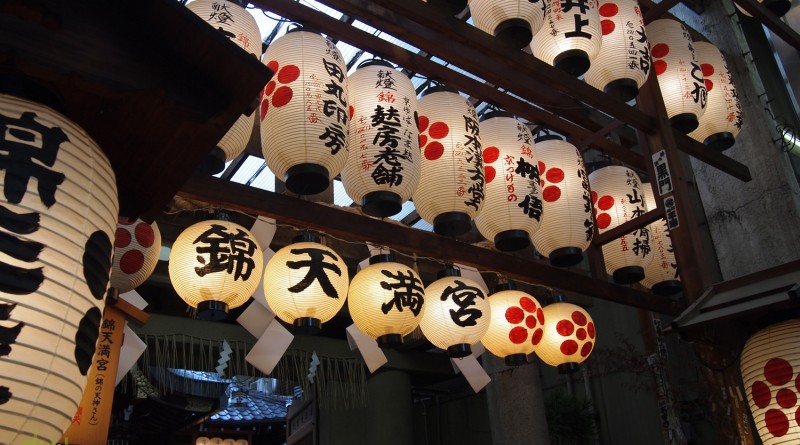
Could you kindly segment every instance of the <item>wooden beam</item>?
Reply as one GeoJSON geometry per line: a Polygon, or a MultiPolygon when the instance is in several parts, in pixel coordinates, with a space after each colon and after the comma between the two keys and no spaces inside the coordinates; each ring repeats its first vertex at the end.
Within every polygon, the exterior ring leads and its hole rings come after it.
{"type": "Polygon", "coordinates": [[[600,234],[596,234],[593,238],[592,243],[593,245],[602,246],[631,232],[654,222],[664,217],[664,213],[663,208],[656,208],[658,209],[651,210],[636,218],[619,225],[600,234]]]}
{"type": "Polygon", "coordinates": [[[649,8],[643,15],[644,20],[645,24],[648,24],[654,20],[662,18],[671,8],[675,6],[679,3],[681,3],[681,0],[662,0],[661,2],[656,4],[649,8]]]}
{"type": "Polygon", "coordinates": [[[766,26],[779,37],[800,52],[800,35],[761,3],[753,0],[735,0],[735,2],[756,19],[766,26]]]}

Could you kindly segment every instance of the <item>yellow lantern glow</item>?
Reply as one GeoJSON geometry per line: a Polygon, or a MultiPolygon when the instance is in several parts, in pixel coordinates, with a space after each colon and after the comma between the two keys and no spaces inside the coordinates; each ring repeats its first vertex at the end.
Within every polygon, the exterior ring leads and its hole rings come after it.
{"type": "Polygon", "coordinates": [[[564,302],[557,302],[549,305],[544,308],[545,327],[542,339],[535,351],[538,357],[547,364],[558,368],[559,372],[566,373],[577,371],[578,365],[587,359],[593,350],[596,342],[596,332],[594,323],[589,313],[579,306],[564,302]]]}
{"type": "MultiPolygon", "coordinates": [[[[681,291],[682,287],[678,273],[677,264],[666,219],[662,218],[648,226],[651,239],[650,243],[653,259],[645,269],[645,276],[641,284],[649,288],[657,295],[667,296],[676,294],[681,291]]],[[[650,184],[644,183],[642,188],[647,204],[648,211],[658,207],[650,184]]]]}
{"type": "Polygon", "coordinates": [[[195,444],[198,445],[210,445],[211,441],[211,439],[207,437],[203,436],[197,438],[195,444]]]}
{"type": "Polygon", "coordinates": [[[584,2],[562,2],[562,0],[541,0],[546,2],[547,7],[542,28],[534,35],[531,47],[535,57],[568,73],[577,77],[582,75],[589,69],[592,62],[600,52],[602,35],[598,0],[588,0],[584,2]]]}
{"type": "MultiPolygon", "coordinates": [[[[761,3],[774,14],[778,17],[783,17],[791,8],[792,3],[791,0],[758,0],[759,3],[761,3]]],[[[739,11],[744,15],[748,17],[752,17],[752,15],[746,11],[735,2],[733,3],[739,11]]]]}
{"type": "Polygon", "coordinates": [[[534,297],[522,291],[510,289],[494,293],[488,299],[492,316],[490,325],[480,342],[493,354],[504,359],[506,364],[510,366],[515,366],[527,363],[527,356],[533,352],[542,339],[546,320],[542,307],[534,297]]]}
{"type": "Polygon", "coordinates": [[[36,440],[55,443],[70,424],[81,399],[94,352],[111,270],[112,239],[118,216],[117,191],[114,172],[102,151],[82,129],[57,112],[43,105],[0,93],[0,159],[4,160],[0,174],[0,231],[4,239],[0,252],[0,420],[0,444],[21,444],[36,440]]]}
{"type": "Polygon", "coordinates": [[[146,281],[154,271],[159,259],[161,244],[161,235],[158,226],[155,222],[148,224],[138,219],[130,223],[119,222],[115,233],[113,265],[111,277],[111,286],[116,288],[121,294],[133,290],[146,281]]]}
{"type": "Polygon", "coordinates": [[[541,28],[544,22],[545,0],[530,1],[526,0],[469,0],[469,7],[475,26],[485,32],[519,49],[527,47],[531,42],[532,38],[541,28]]]}

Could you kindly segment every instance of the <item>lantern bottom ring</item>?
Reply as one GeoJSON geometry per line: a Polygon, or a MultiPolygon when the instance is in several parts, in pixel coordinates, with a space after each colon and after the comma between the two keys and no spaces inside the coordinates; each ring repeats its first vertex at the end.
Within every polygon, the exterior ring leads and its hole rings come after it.
{"type": "Polygon", "coordinates": [[[449,16],[452,16],[461,13],[467,7],[468,1],[462,0],[428,0],[427,4],[449,16]]]}
{"type": "Polygon", "coordinates": [[[608,83],[604,88],[604,92],[627,103],[637,97],[639,92],[639,87],[636,81],[632,79],[625,78],[623,79],[618,79],[608,83]]]}
{"type": "Polygon", "coordinates": [[[226,161],[226,153],[219,147],[216,145],[204,159],[198,168],[198,171],[203,174],[212,175],[218,174],[224,170],[226,161]]]}
{"type": "Polygon", "coordinates": [[[778,17],[784,16],[791,8],[791,1],[787,0],[767,0],[763,2],[764,6],[772,12],[778,17]]]}
{"type": "Polygon", "coordinates": [[[318,318],[306,317],[298,317],[293,322],[293,332],[297,334],[302,334],[311,335],[319,333],[321,330],[321,322],[318,318]]]}
{"type": "Polygon", "coordinates": [[[379,347],[384,348],[394,348],[400,346],[403,342],[402,335],[395,333],[390,334],[386,334],[380,336],[376,339],[379,347]]]}
{"type": "Polygon", "coordinates": [[[564,247],[553,250],[550,254],[549,257],[550,264],[557,267],[567,267],[575,265],[579,263],[583,260],[583,254],[581,249],[576,247],[564,247]]]}
{"type": "Polygon", "coordinates": [[[732,133],[728,132],[721,132],[710,135],[703,142],[704,146],[712,150],[719,151],[723,151],[733,146],[735,142],[735,139],[732,133]]]}
{"type": "Polygon", "coordinates": [[[669,119],[672,127],[677,130],[685,134],[688,134],[695,130],[699,126],[699,122],[697,116],[692,113],[683,113],[674,116],[669,119]]]}
{"type": "Polygon", "coordinates": [[[661,296],[671,296],[681,292],[682,290],[682,283],[678,280],[667,280],[659,282],[653,285],[651,289],[654,294],[661,296]]]}
{"type": "Polygon", "coordinates": [[[447,348],[448,355],[452,358],[462,358],[468,356],[472,354],[471,345],[464,343],[452,345],[447,348]]]}
{"type": "Polygon", "coordinates": [[[467,232],[471,229],[471,219],[468,214],[461,212],[447,212],[439,215],[434,218],[434,232],[440,235],[447,236],[455,236],[463,234],[467,232]]]}
{"type": "Polygon", "coordinates": [[[497,234],[494,238],[494,243],[496,248],[501,251],[515,251],[523,249],[530,245],[530,237],[528,232],[524,230],[507,230],[497,234]]]}
{"type": "Polygon", "coordinates": [[[507,366],[520,366],[528,363],[526,354],[519,353],[515,354],[512,354],[505,357],[504,361],[507,366]]]}
{"type": "Polygon", "coordinates": [[[553,66],[562,70],[573,76],[578,77],[584,74],[590,68],[590,59],[588,55],[585,51],[578,49],[572,49],[563,52],[556,56],[553,62],[553,66]]]}
{"type": "Polygon", "coordinates": [[[580,368],[578,363],[574,362],[567,362],[569,363],[564,363],[557,366],[557,369],[560,374],[569,374],[577,372],[580,368]]]}
{"type": "Polygon", "coordinates": [[[228,305],[224,302],[216,300],[206,300],[197,304],[197,317],[202,320],[211,321],[221,321],[227,319],[228,311],[228,305]]]}
{"type": "Polygon", "coordinates": [[[617,269],[612,273],[613,279],[616,284],[632,284],[641,281],[644,277],[644,269],[640,266],[628,266],[617,269]]]}
{"type": "Polygon", "coordinates": [[[311,195],[323,192],[328,188],[330,182],[328,170],[323,166],[317,164],[307,163],[303,163],[292,166],[287,170],[284,181],[288,190],[294,193],[302,195],[311,195]]]}
{"type": "Polygon", "coordinates": [[[519,18],[512,18],[504,21],[497,25],[494,31],[494,36],[499,40],[510,45],[516,49],[523,49],[530,44],[533,37],[530,24],[527,20],[519,18]]]}
{"type": "Polygon", "coordinates": [[[396,193],[388,191],[375,191],[366,194],[361,201],[362,211],[368,215],[382,218],[392,216],[400,212],[402,208],[402,198],[396,193]]]}

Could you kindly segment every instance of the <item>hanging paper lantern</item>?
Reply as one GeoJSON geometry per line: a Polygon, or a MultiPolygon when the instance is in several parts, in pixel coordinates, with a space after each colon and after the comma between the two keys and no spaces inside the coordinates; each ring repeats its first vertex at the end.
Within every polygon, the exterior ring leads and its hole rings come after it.
{"type": "Polygon", "coordinates": [[[800,386],[800,349],[797,342],[800,337],[800,320],[794,319],[772,325],[754,334],[746,343],[741,354],[740,363],[742,378],[754,423],[764,445],[787,445],[800,443],[800,405],[798,398],[800,386]]]}
{"type": "Polygon", "coordinates": [[[602,45],[600,52],[585,75],[586,82],[598,89],[627,102],[638,96],[639,89],[647,79],[651,67],[650,53],[645,32],[644,22],[637,0],[600,0],[599,13],[601,17],[602,45]]]}
{"type": "Polygon", "coordinates": [[[578,365],[587,359],[593,350],[596,339],[595,325],[589,313],[579,306],[564,302],[556,302],[544,307],[545,328],[541,341],[535,350],[538,357],[544,362],[551,366],[557,367],[560,373],[569,373],[577,371],[578,365]]]}
{"type": "Polygon", "coordinates": [[[175,241],[170,252],[168,269],[171,282],[179,296],[190,306],[198,309],[198,317],[210,320],[220,320],[225,318],[228,310],[241,306],[252,296],[261,278],[263,271],[263,254],[254,236],[244,227],[226,220],[215,219],[199,222],[185,229],[175,241]]]}
{"type": "Polygon", "coordinates": [[[697,60],[701,67],[706,88],[708,92],[708,103],[706,111],[700,119],[698,128],[688,135],[698,141],[703,142],[705,146],[711,149],[721,151],[729,148],[733,145],[742,125],[742,108],[735,87],[732,82],[729,69],[725,60],[721,53],[714,45],[704,42],[695,42],[694,47],[697,60]]]}
{"type": "Polygon", "coordinates": [[[453,268],[449,268],[441,272],[439,279],[429,285],[425,290],[428,297],[427,306],[420,322],[420,329],[427,339],[435,346],[448,351],[450,357],[457,358],[471,355],[471,345],[479,342],[489,327],[491,315],[488,299],[478,283],[473,280],[461,277],[459,271],[453,268]]]}
{"type": "Polygon", "coordinates": [[[119,222],[116,229],[114,245],[113,267],[111,277],[111,286],[117,289],[121,294],[133,290],[146,281],[154,271],[159,259],[161,244],[161,235],[158,226],[155,222],[148,224],[138,219],[130,223],[119,222]]]}
{"type": "MultiPolygon", "coordinates": [[[[759,3],[761,3],[774,14],[779,18],[784,16],[791,8],[792,4],[791,0],[758,0],[759,3]]],[[[733,3],[739,11],[744,15],[748,17],[752,17],[752,15],[746,11],[735,2],[733,3]]]]}
{"type": "Polygon", "coordinates": [[[590,245],[594,231],[589,183],[585,170],[582,156],[575,146],[564,141],[557,135],[547,135],[535,139],[534,155],[538,162],[542,188],[543,211],[542,220],[539,228],[531,237],[537,251],[542,255],[549,258],[550,264],[560,267],[572,266],[582,261],[583,257],[582,253],[590,245]]]}
{"type": "MultiPolygon", "coordinates": [[[[650,242],[651,252],[653,259],[645,269],[645,276],[641,284],[650,289],[657,295],[668,296],[681,292],[682,287],[678,273],[676,260],[673,249],[671,238],[666,219],[663,218],[649,225],[650,242]]],[[[646,183],[642,187],[648,210],[654,210],[657,206],[651,185],[646,183]]]]}
{"type": "Polygon", "coordinates": [[[542,206],[539,167],[533,153],[533,137],[527,127],[505,112],[486,113],[481,121],[480,126],[483,148],[483,156],[486,198],[481,212],[475,219],[476,227],[486,239],[493,241],[498,250],[509,251],[522,249],[530,245],[530,235],[538,229],[542,216],[542,206]]]}
{"type": "Polygon", "coordinates": [[[235,441],[235,445],[247,445],[250,443],[245,439],[239,439],[235,441]]]}
{"type": "Polygon", "coordinates": [[[199,437],[198,437],[195,442],[196,445],[210,445],[211,441],[211,439],[207,437],[203,436],[199,437]]]}
{"type": "Polygon", "coordinates": [[[223,439],[219,437],[215,437],[210,439],[210,445],[222,445],[223,443],[223,439]]]}
{"type": "Polygon", "coordinates": [[[510,289],[494,293],[488,299],[492,316],[490,325],[480,342],[493,354],[504,359],[507,366],[517,366],[527,363],[527,355],[531,354],[540,342],[544,333],[545,316],[542,307],[534,297],[522,291],[510,289]]]}
{"type": "Polygon", "coordinates": [[[691,37],[681,22],[669,19],[660,19],[649,23],[645,28],[650,45],[654,68],[667,113],[672,127],[687,134],[695,130],[707,106],[707,92],[701,67],[697,61],[691,37]]]}
{"type": "Polygon", "coordinates": [[[421,181],[413,197],[416,208],[421,218],[432,224],[437,234],[451,236],[463,234],[470,230],[472,220],[479,212],[484,199],[484,177],[478,117],[470,102],[455,91],[444,87],[433,87],[425,91],[419,102],[419,116],[420,146],[423,153],[421,167],[421,181]]]}
{"type": "Polygon", "coordinates": [[[236,441],[233,439],[229,438],[222,440],[222,445],[236,445],[236,441]]]}
{"type": "Polygon", "coordinates": [[[394,69],[388,62],[373,60],[361,65],[348,79],[349,102],[353,110],[353,117],[349,126],[349,155],[341,175],[343,184],[348,195],[353,201],[361,204],[364,213],[378,217],[392,216],[402,210],[402,203],[409,200],[419,183],[421,166],[417,125],[417,103],[416,92],[408,76],[394,69]]]}
{"type": "Polygon", "coordinates": [[[296,331],[311,333],[318,332],[322,324],[334,317],[344,305],[347,297],[349,281],[347,265],[342,258],[331,249],[319,243],[319,238],[312,235],[303,235],[287,246],[279,250],[269,261],[264,272],[263,285],[267,303],[274,314],[287,323],[292,324],[296,331]]]}
{"type": "Polygon", "coordinates": [[[278,178],[283,178],[290,192],[307,195],[322,192],[329,186],[330,180],[340,173],[348,157],[348,123],[352,112],[347,103],[348,93],[346,78],[347,68],[340,51],[331,41],[320,35],[298,29],[291,30],[271,44],[262,57],[262,62],[276,74],[263,90],[260,109],[262,149],[266,163],[278,178]]]}
{"type": "Polygon", "coordinates": [[[545,0],[470,0],[469,7],[475,26],[483,31],[516,48],[521,49],[526,47],[530,44],[533,37],[541,28],[544,22],[545,0]]]}
{"type": "Polygon", "coordinates": [[[549,0],[541,0],[546,2],[547,7],[542,28],[534,35],[531,47],[535,57],[568,73],[577,77],[585,73],[600,51],[602,34],[598,0],[575,1],[549,0]]]}
{"type": "Polygon", "coordinates": [[[0,201],[0,233],[4,241],[0,244],[0,420],[0,444],[19,444],[36,439],[54,444],[70,424],[80,402],[93,356],[109,281],[112,258],[112,239],[118,215],[117,191],[114,173],[104,153],[83,130],[63,116],[46,106],[0,93],[0,201]]]}
{"type": "Polygon", "coordinates": [[[402,264],[394,262],[393,255],[377,255],[370,258],[370,265],[357,273],[350,283],[348,298],[349,311],[354,323],[361,332],[377,341],[380,347],[393,347],[402,344],[402,338],[416,329],[424,312],[425,290],[422,281],[414,270],[402,264]]]}

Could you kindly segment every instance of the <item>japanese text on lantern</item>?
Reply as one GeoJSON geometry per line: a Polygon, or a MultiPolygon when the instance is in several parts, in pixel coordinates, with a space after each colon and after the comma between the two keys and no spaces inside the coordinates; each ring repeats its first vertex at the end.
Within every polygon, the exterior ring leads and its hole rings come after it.
{"type": "Polygon", "coordinates": [[[94,385],[94,392],[91,404],[91,411],[89,421],[89,425],[96,425],[100,420],[98,416],[98,411],[102,401],[102,395],[106,377],[104,373],[108,370],[109,363],[115,363],[118,359],[111,356],[113,350],[114,350],[112,337],[117,329],[116,322],[114,319],[103,318],[100,330],[100,335],[97,342],[97,347],[95,355],[95,371],[94,375],[95,381],[89,383],[94,385]]]}
{"type": "Polygon", "coordinates": [[[528,181],[528,193],[518,205],[525,215],[540,222],[543,208],[542,202],[539,196],[539,188],[541,179],[538,165],[532,162],[532,150],[530,144],[530,139],[525,132],[521,131],[521,123],[518,123],[518,142],[521,143],[520,148],[520,153],[514,173],[528,181]]]}
{"type": "Polygon", "coordinates": [[[584,212],[587,216],[584,222],[586,241],[590,241],[592,239],[594,231],[594,220],[591,215],[593,214],[592,207],[592,201],[589,181],[584,166],[581,153],[576,148],[577,162],[577,175],[581,180],[581,185],[583,189],[582,198],[584,202],[584,212]]]}
{"type": "Polygon", "coordinates": [[[224,225],[212,224],[210,228],[201,234],[194,240],[193,244],[201,244],[196,247],[197,261],[203,266],[195,267],[196,274],[201,277],[211,273],[224,272],[228,274],[234,274],[234,280],[248,281],[255,265],[252,257],[256,249],[256,243],[248,237],[246,232],[237,228],[235,233],[229,233],[224,225]]]}
{"type": "Polygon", "coordinates": [[[467,173],[470,173],[469,179],[471,182],[466,191],[467,200],[463,203],[478,210],[484,197],[484,175],[483,162],[481,154],[481,144],[479,140],[479,125],[475,111],[470,105],[469,109],[471,114],[463,116],[465,124],[465,139],[463,144],[463,148],[466,152],[466,161],[470,164],[467,168],[467,173]]]}
{"type": "Polygon", "coordinates": [[[326,39],[326,43],[328,47],[326,54],[330,56],[335,61],[330,61],[325,58],[322,59],[323,64],[326,71],[330,77],[329,82],[325,84],[325,94],[330,97],[323,100],[323,112],[326,116],[335,120],[326,127],[324,132],[319,137],[319,139],[325,141],[325,146],[330,149],[331,154],[337,154],[342,148],[346,146],[346,135],[348,119],[348,108],[346,96],[343,86],[342,86],[345,79],[345,74],[339,63],[339,53],[334,44],[326,39]]]}
{"type": "MultiPolygon", "coordinates": [[[[634,204],[630,214],[624,213],[626,221],[636,218],[646,213],[644,201],[643,197],[639,195],[641,184],[636,174],[630,170],[626,170],[626,184],[631,187],[630,193],[626,194],[628,204],[634,204]]],[[[630,248],[635,255],[644,258],[651,252],[650,241],[649,226],[645,226],[635,230],[631,233],[634,237],[633,244],[630,248]]],[[[627,206],[624,207],[627,213],[627,206]]],[[[624,237],[619,238],[624,241],[624,237]]],[[[627,250],[624,246],[622,250],[627,250]]]]}
{"type": "Polygon", "coordinates": [[[300,248],[289,251],[294,255],[309,255],[309,260],[289,261],[286,262],[286,266],[291,269],[296,269],[307,268],[308,270],[304,278],[294,285],[287,289],[293,293],[299,293],[305,290],[316,280],[322,289],[329,298],[339,298],[338,292],[329,279],[326,270],[327,269],[340,276],[342,272],[339,266],[332,262],[326,262],[324,257],[329,257],[335,261],[339,261],[338,257],[333,253],[324,249],[312,248],[300,248]]]}
{"type": "Polygon", "coordinates": [[[382,274],[391,280],[381,281],[380,284],[383,289],[393,291],[393,298],[389,301],[382,304],[381,309],[384,314],[388,314],[394,307],[399,312],[403,312],[403,308],[407,308],[416,316],[420,314],[424,301],[424,290],[421,280],[409,269],[406,274],[398,270],[395,274],[388,270],[381,270],[382,274]]]}
{"type": "Polygon", "coordinates": [[[479,309],[472,306],[476,305],[475,300],[478,298],[485,299],[485,296],[480,288],[468,285],[462,281],[458,279],[454,280],[455,286],[448,286],[443,292],[441,296],[441,301],[447,301],[449,297],[459,309],[450,309],[449,313],[453,322],[458,326],[462,327],[475,326],[478,320],[483,316],[483,312],[479,309]]]}

